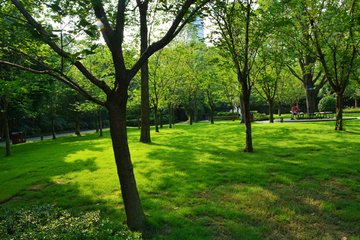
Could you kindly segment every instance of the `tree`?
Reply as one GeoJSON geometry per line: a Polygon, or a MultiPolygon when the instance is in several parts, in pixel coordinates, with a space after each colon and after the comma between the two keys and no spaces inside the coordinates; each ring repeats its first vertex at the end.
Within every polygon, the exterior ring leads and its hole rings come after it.
{"type": "MultiPolygon", "coordinates": [[[[37,39],[48,45],[50,51],[56,52],[62,60],[71,62],[87,79],[103,91],[106,95],[106,100],[102,101],[93,96],[85,90],[73,79],[68,76],[59,69],[51,66],[41,59],[41,55],[23,51],[19,53],[30,61],[40,65],[45,69],[37,70],[25,65],[16,64],[0,59],[0,63],[38,74],[47,74],[65,83],[89,100],[107,108],[109,112],[110,130],[117,169],[129,228],[133,230],[143,228],[145,217],[140,201],[135,179],[127,141],[126,122],[126,108],[128,97],[128,88],[131,80],[148,60],[151,55],[168,44],[195,15],[209,0],[200,1],[190,0],[178,1],[173,5],[162,2],[163,6],[169,9],[169,13],[174,13],[174,20],[163,37],[146,48],[131,68],[126,67],[124,55],[124,42],[127,38],[123,31],[128,24],[128,1],[122,0],[117,1],[116,12],[113,12],[114,6],[101,0],[69,2],[65,1],[49,2],[48,6],[51,8],[52,21],[62,22],[64,16],[73,21],[68,23],[73,29],[73,33],[83,32],[90,36],[96,36],[95,26],[90,23],[98,19],[98,25],[108,48],[111,52],[115,72],[112,86],[110,86],[93,75],[84,65],[80,59],[93,52],[97,45],[92,45],[86,49],[73,53],[63,48],[58,37],[51,32],[52,26],[46,25],[46,21],[38,21],[42,17],[31,12],[40,12],[43,8],[42,2],[35,2],[31,6],[31,11],[26,9],[30,6],[17,0],[11,0],[12,4],[17,8],[21,17],[12,16],[14,21],[24,23],[37,39]]],[[[29,49],[19,43],[18,48],[23,49],[29,49]]],[[[147,11],[142,11],[140,15],[146,15],[147,11]]],[[[81,48],[77,47],[75,51],[81,48]]]]}
{"type": "Polygon", "coordinates": [[[280,41],[277,40],[275,35],[271,40],[267,41],[267,43],[259,49],[260,54],[259,55],[260,61],[256,64],[262,64],[263,67],[256,80],[255,88],[259,95],[265,100],[266,100],[269,106],[269,122],[273,124],[273,113],[275,101],[277,94],[278,87],[278,83],[285,73],[284,68],[286,65],[287,58],[286,53],[285,55],[286,50],[280,41]]]}
{"type": "Polygon", "coordinates": [[[285,14],[290,17],[287,17],[288,24],[281,27],[282,36],[282,40],[288,43],[287,46],[288,51],[292,53],[293,57],[297,59],[300,69],[298,71],[288,63],[287,67],[295,77],[302,82],[306,96],[307,114],[314,113],[317,107],[315,103],[315,97],[327,81],[326,77],[324,76],[319,63],[316,58],[314,45],[312,44],[311,39],[310,22],[303,18],[303,12],[294,12],[292,8],[286,8],[285,14]]]}
{"type": "Polygon", "coordinates": [[[335,130],[343,130],[342,112],[343,106],[343,95],[348,84],[352,73],[356,70],[359,65],[357,55],[358,55],[360,39],[359,30],[358,19],[360,11],[358,1],[324,1],[318,4],[314,4],[310,1],[295,1],[292,6],[295,11],[301,13],[300,16],[309,24],[310,40],[315,49],[313,53],[320,61],[326,78],[330,85],[336,93],[336,121],[335,130]]]}
{"type": "Polygon", "coordinates": [[[241,86],[242,92],[242,99],[244,104],[244,108],[246,139],[246,145],[244,151],[249,152],[253,152],[252,138],[251,133],[250,108],[250,95],[254,81],[254,77],[259,71],[254,63],[257,59],[258,48],[263,44],[274,27],[277,21],[276,14],[272,9],[268,9],[269,6],[263,5],[264,2],[251,0],[241,1],[242,0],[232,1],[227,0],[225,1],[218,1],[213,5],[210,13],[217,28],[216,33],[219,38],[214,40],[217,46],[230,55],[237,74],[238,81],[241,86]]]}

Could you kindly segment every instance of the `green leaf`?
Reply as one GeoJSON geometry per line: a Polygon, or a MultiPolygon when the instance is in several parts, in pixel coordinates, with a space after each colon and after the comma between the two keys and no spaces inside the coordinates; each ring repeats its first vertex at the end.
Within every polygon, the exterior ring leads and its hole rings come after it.
{"type": "Polygon", "coordinates": [[[83,31],[91,37],[94,37],[95,35],[92,31],[86,30],[83,31]]]}
{"type": "Polygon", "coordinates": [[[61,12],[62,10],[60,6],[56,4],[47,5],[50,7],[50,8],[57,12],[61,12]]]}

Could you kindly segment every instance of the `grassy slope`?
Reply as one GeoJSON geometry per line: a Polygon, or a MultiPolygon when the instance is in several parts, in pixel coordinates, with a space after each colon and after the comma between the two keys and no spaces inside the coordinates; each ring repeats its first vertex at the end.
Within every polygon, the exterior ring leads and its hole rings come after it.
{"type": "MultiPolygon", "coordinates": [[[[255,154],[243,153],[245,137],[244,125],[234,122],[199,123],[192,126],[186,125],[175,125],[175,129],[161,129],[159,133],[152,133],[152,144],[139,143],[140,132],[135,128],[129,128],[129,142],[138,186],[144,209],[149,221],[149,230],[146,236],[151,236],[157,239],[264,239],[279,239],[283,238],[306,239],[318,238],[335,239],[360,236],[360,137],[360,120],[345,121],[346,132],[334,132],[334,122],[275,124],[253,124],[253,140],[255,154]]],[[[105,136],[101,139],[95,133],[80,137],[73,136],[11,146],[13,156],[5,158],[5,147],[0,147],[0,201],[5,206],[18,206],[37,203],[51,203],[64,208],[77,207],[84,210],[100,209],[108,217],[115,219],[125,219],[113,155],[108,131],[105,131],[105,136]]]]}

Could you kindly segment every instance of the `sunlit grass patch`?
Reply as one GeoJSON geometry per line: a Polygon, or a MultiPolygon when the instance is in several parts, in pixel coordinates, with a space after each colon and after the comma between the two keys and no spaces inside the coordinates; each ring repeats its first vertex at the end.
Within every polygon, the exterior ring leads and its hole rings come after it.
{"type": "MultiPolygon", "coordinates": [[[[266,124],[252,124],[254,153],[244,153],[245,139],[244,125],[232,121],[216,122],[213,126],[207,122],[190,125],[176,124],[174,129],[162,128],[158,134],[152,130],[152,144],[139,143],[140,131],[136,128],[128,128],[129,146],[140,196],[148,222],[148,230],[144,233],[147,238],[166,239],[310,239],[316,238],[337,239],[360,236],[360,152],[359,148],[360,120],[345,121],[346,131],[334,132],[334,122],[266,124]]],[[[100,138],[94,133],[79,137],[73,136],[12,146],[13,156],[4,158],[6,148],[0,147],[0,202],[7,207],[47,203],[66,208],[74,207],[83,210],[101,210],[102,214],[116,221],[125,221],[125,215],[109,132],[104,130],[104,137],[100,138]]]]}

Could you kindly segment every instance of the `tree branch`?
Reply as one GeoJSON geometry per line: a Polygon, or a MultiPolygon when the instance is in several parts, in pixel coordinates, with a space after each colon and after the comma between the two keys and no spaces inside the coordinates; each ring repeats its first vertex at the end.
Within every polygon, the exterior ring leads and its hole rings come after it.
{"type": "Polygon", "coordinates": [[[156,42],[152,44],[143,52],[141,56],[135,64],[131,69],[129,73],[129,79],[132,79],[142,66],[153,53],[164,47],[177,35],[196,13],[199,10],[207,4],[207,3],[212,0],[205,0],[195,9],[191,12],[191,13],[181,25],[180,24],[186,13],[192,4],[196,2],[196,0],[187,0],[178,14],[175,19],[168,31],[163,38],[156,42]]]}
{"type": "Polygon", "coordinates": [[[44,75],[48,75],[53,77],[59,80],[67,85],[81,94],[89,100],[100,105],[105,106],[105,102],[100,101],[97,99],[93,97],[78,85],[69,79],[70,78],[66,79],[54,73],[50,70],[46,70],[42,71],[36,70],[29,68],[16,64],[9,62],[1,60],[0,59],[0,64],[3,64],[8,66],[13,67],[30,72],[35,74],[44,75]]]}
{"type": "Polygon", "coordinates": [[[293,75],[301,81],[304,82],[302,78],[300,78],[298,74],[288,65],[287,64],[288,69],[292,72],[293,75]]]}

